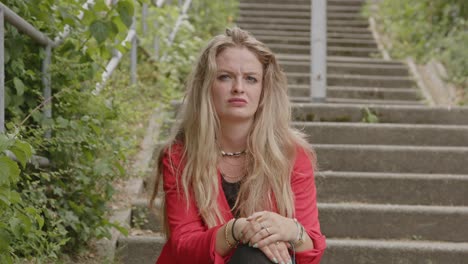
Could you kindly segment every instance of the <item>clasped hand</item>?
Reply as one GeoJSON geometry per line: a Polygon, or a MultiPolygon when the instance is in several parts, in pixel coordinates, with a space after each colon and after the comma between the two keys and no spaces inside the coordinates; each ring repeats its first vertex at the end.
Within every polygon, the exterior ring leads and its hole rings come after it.
{"type": "Polygon", "coordinates": [[[234,233],[237,239],[246,244],[253,247],[258,248],[271,260],[276,263],[291,263],[291,259],[288,252],[289,242],[296,240],[298,229],[293,219],[285,217],[273,212],[263,211],[261,212],[257,212],[246,218],[239,218],[234,228],[234,233]]]}

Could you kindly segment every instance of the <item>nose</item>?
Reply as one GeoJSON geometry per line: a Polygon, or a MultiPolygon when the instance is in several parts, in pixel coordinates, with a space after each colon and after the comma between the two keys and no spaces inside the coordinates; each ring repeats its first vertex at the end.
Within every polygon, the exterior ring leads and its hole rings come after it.
{"type": "Polygon", "coordinates": [[[235,82],[233,83],[232,92],[235,94],[239,94],[240,92],[240,94],[244,93],[244,84],[242,78],[236,78],[235,82]]]}

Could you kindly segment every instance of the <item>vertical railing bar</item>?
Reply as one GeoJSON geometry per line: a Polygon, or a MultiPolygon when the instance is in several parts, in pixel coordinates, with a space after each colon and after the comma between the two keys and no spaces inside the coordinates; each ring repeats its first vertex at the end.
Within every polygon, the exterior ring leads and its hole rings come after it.
{"type": "MultiPolygon", "coordinates": [[[[52,94],[51,89],[51,77],[49,67],[51,62],[52,50],[52,46],[48,44],[45,48],[45,57],[43,61],[42,70],[42,80],[44,88],[43,89],[43,94],[45,103],[44,105],[43,112],[45,119],[46,120],[50,120],[52,117],[52,107],[51,98],[52,94]]],[[[50,129],[47,129],[45,133],[45,138],[51,138],[51,133],[50,129]]]]}
{"type": "Polygon", "coordinates": [[[143,3],[142,10],[142,31],[143,35],[146,35],[148,30],[147,18],[148,14],[148,5],[147,3],[143,3]]]}
{"type": "Polygon", "coordinates": [[[311,0],[311,24],[310,41],[311,49],[310,58],[311,62],[310,73],[310,98],[312,102],[324,102],[326,99],[327,75],[327,36],[326,32],[327,16],[327,0],[311,0]]]}
{"type": "Polygon", "coordinates": [[[5,130],[5,99],[4,101],[5,95],[5,67],[4,62],[5,64],[4,56],[5,52],[4,45],[4,36],[5,32],[4,23],[4,10],[2,6],[0,6],[0,133],[3,133],[5,130]]]}
{"type": "MultiPolygon", "coordinates": [[[[130,68],[131,74],[131,84],[136,86],[137,80],[137,36],[136,33],[131,40],[131,55],[130,53],[131,59],[131,70],[130,68]]],[[[136,26],[136,17],[134,16],[133,18],[132,29],[135,30],[136,26]]]]}

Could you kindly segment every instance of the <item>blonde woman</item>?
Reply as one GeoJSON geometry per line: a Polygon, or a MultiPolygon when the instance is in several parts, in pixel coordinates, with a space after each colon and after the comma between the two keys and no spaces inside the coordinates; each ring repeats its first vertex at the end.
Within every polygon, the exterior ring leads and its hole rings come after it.
{"type": "Polygon", "coordinates": [[[290,107],[288,102],[286,77],[281,70],[273,53],[262,43],[245,31],[235,27],[211,40],[200,56],[187,83],[187,91],[179,119],[180,123],[173,138],[163,150],[159,158],[159,169],[152,199],[156,197],[160,180],[163,179],[165,221],[167,241],[156,264],[179,263],[221,264],[228,263],[293,263],[304,264],[319,263],[325,248],[325,239],[320,232],[313,169],[315,157],[308,144],[299,133],[290,127],[290,107]]]}

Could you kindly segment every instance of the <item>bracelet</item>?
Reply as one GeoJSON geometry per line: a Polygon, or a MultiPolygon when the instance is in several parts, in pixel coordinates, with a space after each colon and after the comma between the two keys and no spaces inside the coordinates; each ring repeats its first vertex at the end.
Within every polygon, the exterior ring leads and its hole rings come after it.
{"type": "Polygon", "coordinates": [[[236,218],[233,223],[231,229],[231,233],[234,240],[238,245],[239,241],[235,236],[234,228],[237,220],[239,219],[237,218],[236,218]]]}
{"type": "Polygon", "coordinates": [[[295,223],[298,230],[298,233],[295,241],[291,241],[291,245],[292,244],[296,247],[298,247],[303,244],[304,240],[303,239],[304,227],[298,222],[296,218],[293,218],[293,220],[295,223]]]}
{"type": "Polygon", "coordinates": [[[224,235],[225,233],[225,240],[229,248],[232,249],[236,247],[237,245],[237,243],[233,244],[232,245],[229,241],[228,234],[228,229],[229,223],[232,221],[229,221],[225,226],[224,230],[225,229],[224,235]]]}

